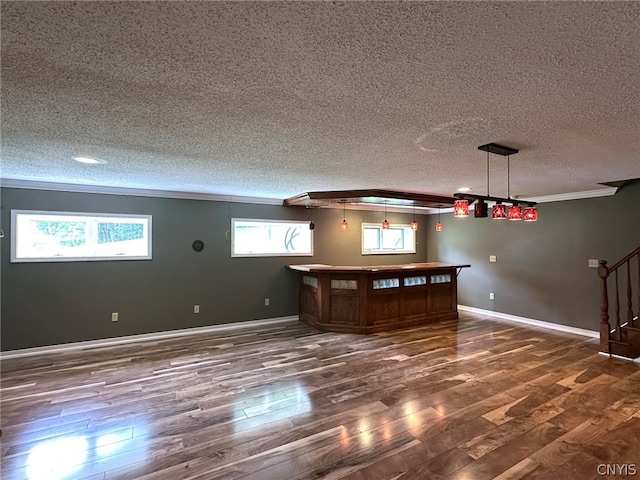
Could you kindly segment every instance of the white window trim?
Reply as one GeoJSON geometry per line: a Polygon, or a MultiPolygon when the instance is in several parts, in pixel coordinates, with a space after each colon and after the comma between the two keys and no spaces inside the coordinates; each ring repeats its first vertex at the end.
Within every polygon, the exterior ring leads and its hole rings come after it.
{"type": "Polygon", "coordinates": [[[314,232],[311,230],[310,237],[311,244],[310,247],[310,253],[252,253],[244,254],[246,253],[238,254],[234,253],[235,237],[235,222],[242,222],[270,223],[283,224],[295,224],[300,225],[309,223],[305,221],[287,220],[276,220],[249,218],[231,218],[231,258],[264,257],[286,257],[290,256],[311,257],[314,255],[314,232]]]}
{"type": "Polygon", "coordinates": [[[83,212],[53,211],[35,210],[11,210],[11,230],[10,261],[13,263],[43,263],[58,262],[103,261],[152,260],[152,215],[136,214],[105,213],[83,212]],[[17,216],[21,214],[35,215],[68,216],[118,218],[124,218],[147,219],[147,231],[148,255],[142,256],[127,256],[115,255],[111,256],[69,257],[39,257],[17,258],[17,239],[19,232],[17,232],[17,216]]]}
{"type": "MultiPolygon", "coordinates": [[[[413,235],[413,246],[409,249],[390,249],[370,250],[365,250],[364,245],[364,241],[365,227],[374,227],[382,230],[382,225],[378,223],[362,223],[361,230],[361,249],[362,255],[372,255],[415,254],[417,241],[415,231],[412,231],[413,235]]],[[[410,224],[392,224],[390,229],[396,228],[411,229],[410,224]]]]}

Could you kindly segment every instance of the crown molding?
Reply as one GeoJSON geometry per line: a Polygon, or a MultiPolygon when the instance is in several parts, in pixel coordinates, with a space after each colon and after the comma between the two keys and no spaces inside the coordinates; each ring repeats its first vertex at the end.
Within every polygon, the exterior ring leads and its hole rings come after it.
{"type": "MultiPolygon", "coordinates": [[[[617,193],[619,187],[606,187],[592,190],[542,196],[532,197],[513,197],[513,200],[517,200],[523,203],[528,201],[538,203],[545,203],[584,199],[612,196],[617,193]]],[[[454,208],[442,208],[439,213],[449,213],[453,212],[454,208]]],[[[429,209],[425,213],[429,215],[438,214],[438,209],[429,209]]],[[[470,211],[475,209],[475,202],[469,207],[470,211]]],[[[488,202],[489,205],[493,205],[494,202],[488,202]]]]}
{"type": "MultiPolygon", "coordinates": [[[[271,205],[283,206],[283,200],[271,198],[239,196],[205,193],[173,191],[119,187],[60,183],[10,179],[0,179],[0,188],[11,188],[41,190],[58,191],[74,193],[104,194],[117,195],[198,200],[271,205]]],[[[383,209],[383,205],[349,204],[344,206],[348,210],[365,210],[378,211],[383,209]]],[[[387,212],[406,213],[413,211],[412,207],[388,207],[387,212]]],[[[415,207],[416,214],[424,214],[431,209],[425,207],[415,207]]],[[[316,208],[336,208],[343,209],[342,205],[324,205],[316,208]]]]}
{"type": "Polygon", "coordinates": [[[514,198],[514,200],[520,200],[524,202],[529,201],[539,203],[545,203],[581,199],[603,197],[615,195],[619,187],[608,187],[592,190],[584,191],[550,195],[534,197],[518,198],[514,198]]]}
{"type": "Polygon", "coordinates": [[[280,199],[257,197],[240,196],[206,193],[159,190],[108,186],[86,185],[11,179],[0,179],[0,187],[7,188],[13,188],[58,191],[77,193],[104,194],[182,199],[215,201],[241,203],[276,205],[282,205],[283,201],[280,199]]]}
{"type": "MultiPolygon", "coordinates": [[[[107,186],[87,185],[0,178],[0,188],[12,188],[59,191],[78,193],[121,195],[196,200],[202,200],[226,202],[272,205],[283,205],[283,200],[272,198],[241,196],[209,193],[187,192],[107,186]]],[[[523,202],[529,201],[539,203],[543,203],[601,197],[612,196],[618,191],[618,187],[609,187],[592,190],[550,195],[545,196],[514,198],[523,202]]],[[[384,205],[346,204],[345,209],[362,210],[381,210],[384,205]]],[[[406,213],[414,209],[410,207],[388,206],[387,212],[406,213]]],[[[438,209],[426,207],[415,207],[416,213],[423,214],[438,214],[438,209]]],[[[343,205],[328,205],[319,208],[337,208],[342,209],[343,205]]],[[[440,213],[452,212],[454,208],[441,208],[440,213]]]]}
{"type": "MultiPolygon", "coordinates": [[[[611,196],[615,195],[618,190],[618,187],[609,187],[593,190],[543,196],[533,197],[511,197],[514,201],[518,201],[522,203],[530,202],[537,203],[545,203],[592,198],[611,196]]],[[[442,209],[441,213],[453,212],[453,208],[449,208],[447,209],[442,209]]],[[[475,202],[469,206],[470,211],[475,209],[475,202]]],[[[493,205],[495,202],[491,201],[487,202],[489,206],[493,205]]],[[[464,196],[464,192],[459,195],[464,196]]],[[[435,212],[429,212],[429,214],[433,214],[435,212]]]]}

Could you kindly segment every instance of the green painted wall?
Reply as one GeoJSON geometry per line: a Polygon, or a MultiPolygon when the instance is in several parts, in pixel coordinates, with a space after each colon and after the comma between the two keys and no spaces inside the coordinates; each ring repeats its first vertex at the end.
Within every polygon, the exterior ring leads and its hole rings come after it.
{"type": "MultiPolygon", "coordinates": [[[[314,257],[231,258],[227,234],[231,217],[303,220],[310,219],[310,210],[266,205],[2,188],[0,220],[6,235],[1,242],[1,348],[7,350],[292,315],[297,313],[297,276],[284,267],[290,263],[319,263],[358,265],[437,261],[472,264],[459,275],[459,304],[597,331],[599,318],[599,281],[595,270],[587,267],[589,257],[614,262],[640,243],[640,182],[624,186],[615,196],[540,204],[540,220],[533,224],[497,222],[487,219],[453,219],[450,213],[441,215],[446,231],[435,233],[436,216],[420,216],[417,254],[361,256],[360,223],[383,221],[383,212],[346,210],[351,227],[346,233],[337,228],[343,216],[340,209],[314,209],[315,253],[314,257]],[[10,209],[153,214],[153,261],[135,261],[47,263],[10,263],[10,209]],[[198,254],[189,247],[195,238],[204,241],[205,249],[198,254]],[[110,314],[119,311],[120,322],[110,322],[110,314]],[[193,304],[200,304],[201,314],[192,314],[193,304]],[[498,262],[489,264],[489,255],[497,255],[498,262]],[[264,298],[270,298],[270,307],[264,307],[264,298]],[[489,300],[489,292],[495,292],[495,300],[489,300]]],[[[393,223],[409,223],[413,215],[390,213],[386,216],[393,223]]]]}
{"type": "MultiPolygon", "coordinates": [[[[6,235],[1,242],[1,349],[7,350],[235,322],[297,314],[297,274],[284,268],[288,263],[323,263],[343,265],[390,264],[427,261],[426,228],[418,232],[417,254],[362,256],[360,224],[364,222],[383,222],[383,212],[347,210],[346,215],[351,227],[345,233],[338,228],[343,215],[340,209],[317,209],[313,211],[315,246],[315,256],[304,257],[231,258],[227,235],[231,217],[294,220],[309,220],[311,212],[303,208],[208,201],[46,191],[25,189],[3,188],[1,192],[1,223],[6,235]],[[153,214],[153,260],[46,263],[10,263],[10,213],[11,209],[144,214],[153,214]],[[195,254],[190,245],[197,238],[205,243],[204,251],[195,254]],[[119,322],[110,322],[111,312],[119,312],[119,322]],[[200,304],[201,314],[192,314],[194,304],[200,304]],[[264,307],[264,298],[270,298],[270,307],[264,307]]],[[[412,215],[388,212],[388,220],[393,223],[410,223],[412,215]]]]}
{"type": "MultiPolygon", "coordinates": [[[[534,223],[513,222],[474,218],[456,219],[451,214],[443,215],[444,232],[434,232],[436,217],[429,218],[429,231],[428,260],[469,264],[473,267],[462,271],[459,277],[459,303],[467,306],[592,330],[598,330],[599,316],[599,281],[596,268],[588,268],[588,259],[605,259],[611,265],[640,244],[640,181],[624,186],[615,196],[539,204],[539,221],[534,223]],[[497,255],[497,263],[489,263],[489,255],[497,255]],[[495,300],[489,300],[489,292],[495,292],[495,300]]],[[[634,267],[632,274],[638,276],[634,267]]]]}

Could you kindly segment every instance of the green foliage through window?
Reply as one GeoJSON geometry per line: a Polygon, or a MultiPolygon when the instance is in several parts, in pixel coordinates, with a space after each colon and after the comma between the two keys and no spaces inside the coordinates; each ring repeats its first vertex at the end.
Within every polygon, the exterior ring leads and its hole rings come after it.
{"type": "Polygon", "coordinates": [[[142,239],[144,235],[144,227],[142,224],[122,223],[98,223],[98,244],[117,242],[129,240],[142,239]]]}
{"type": "Polygon", "coordinates": [[[151,215],[124,215],[12,210],[12,227],[11,262],[101,260],[124,259],[151,259],[151,215]]]}

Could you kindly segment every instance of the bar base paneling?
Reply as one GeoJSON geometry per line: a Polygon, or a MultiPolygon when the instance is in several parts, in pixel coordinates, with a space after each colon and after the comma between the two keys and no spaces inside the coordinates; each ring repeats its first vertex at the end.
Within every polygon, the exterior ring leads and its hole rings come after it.
{"type": "Polygon", "coordinates": [[[300,272],[299,289],[299,316],[300,320],[320,330],[327,331],[368,334],[421,325],[458,318],[457,305],[457,275],[461,269],[471,265],[455,265],[439,263],[417,263],[401,265],[356,267],[314,264],[310,265],[289,265],[289,269],[300,272]]]}

